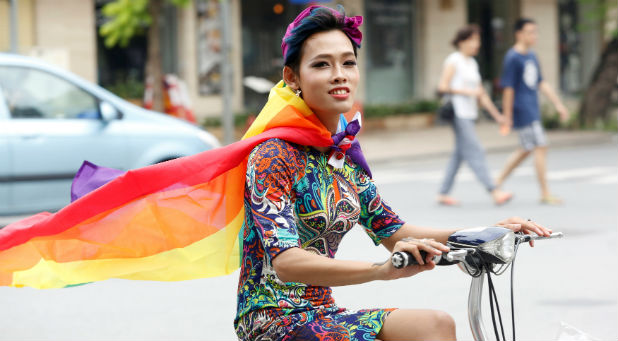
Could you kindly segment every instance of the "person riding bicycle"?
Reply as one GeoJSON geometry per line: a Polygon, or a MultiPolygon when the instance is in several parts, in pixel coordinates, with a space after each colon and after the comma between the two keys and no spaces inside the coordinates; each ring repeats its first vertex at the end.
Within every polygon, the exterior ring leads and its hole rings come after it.
{"type": "MultiPolygon", "coordinates": [[[[254,148],[248,159],[244,197],[245,210],[241,267],[238,289],[237,315],[234,322],[236,333],[241,340],[415,340],[455,340],[455,323],[451,316],[441,311],[413,309],[377,309],[349,310],[338,306],[331,295],[331,287],[408,277],[436,267],[430,257],[450,250],[444,244],[453,230],[418,227],[403,221],[381,197],[354,136],[361,125],[358,120],[347,123],[340,116],[352,109],[359,82],[359,71],[357,67],[357,50],[360,46],[362,35],[358,28],[362,21],[361,16],[347,17],[340,6],[339,11],[321,6],[310,6],[299,14],[288,27],[282,43],[284,61],[283,80],[272,90],[262,115],[271,107],[290,111],[290,119],[300,112],[305,118],[325,127],[333,136],[334,145],[330,147],[306,146],[275,138],[266,140],[254,148]],[[377,264],[334,259],[342,237],[358,222],[377,245],[382,245],[392,252],[407,251],[413,254],[420,264],[398,270],[389,262],[377,264]],[[420,250],[426,251],[429,257],[421,259],[420,250]]],[[[535,223],[518,218],[510,218],[496,224],[527,233],[549,235],[549,230],[535,223]]]]}

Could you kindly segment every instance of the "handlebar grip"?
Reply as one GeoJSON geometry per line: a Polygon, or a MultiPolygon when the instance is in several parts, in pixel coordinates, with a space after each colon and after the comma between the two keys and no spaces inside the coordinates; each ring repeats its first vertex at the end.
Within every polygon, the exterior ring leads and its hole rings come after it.
{"type": "MultiPolygon", "coordinates": [[[[399,251],[392,254],[391,262],[395,268],[400,269],[412,265],[419,265],[415,257],[410,253],[406,251],[399,251]]],[[[427,251],[419,250],[421,257],[425,260],[427,256],[427,251]]],[[[441,256],[438,255],[433,257],[433,260],[436,264],[440,262],[441,256]]]]}

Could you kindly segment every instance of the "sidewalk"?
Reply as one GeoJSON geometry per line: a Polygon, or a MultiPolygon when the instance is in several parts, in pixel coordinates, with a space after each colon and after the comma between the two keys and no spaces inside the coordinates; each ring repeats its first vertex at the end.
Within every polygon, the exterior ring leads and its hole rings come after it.
{"type": "MultiPolygon", "coordinates": [[[[454,147],[454,137],[450,126],[430,126],[432,127],[404,130],[392,128],[388,129],[363,131],[359,136],[364,155],[370,163],[386,163],[404,159],[445,157],[451,154],[454,147]]],[[[612,142],[616,143],[618,134],[614,133],[594,131],[546,131],[551,148],[608,143],[612,142]]],[[[477,125],[477,132],[482,145],[488,153],[497,152],[508,152],[516,149],[519,145],[517,133],[512,133],[505,137],[500,135],[496,124],[482,122],[477,125]]],[[[19,219],[30,215],[22,216],[0,216],[0,227],[19,219]]]]}
{"type": "MultiPolygon", "coordinates": [[[[386,129],[378,131],[364,131],[358,136],[365,156],[370,163],[386,162],[401,159],[446,157],[454,150],[454,135],[449,125],[436,126],[415,130],[386,129]]],[[[550,148],[616,142],[616,133],[597,131],[573,131],[554,130],[546,132],[550,148]]],[[[480,141],[487,153],[514,151],[519,145],[518,133],[514,132],[505,137],[499,134],[498,125],[486,122],[477,124],[477,132],[480,141]]]]}

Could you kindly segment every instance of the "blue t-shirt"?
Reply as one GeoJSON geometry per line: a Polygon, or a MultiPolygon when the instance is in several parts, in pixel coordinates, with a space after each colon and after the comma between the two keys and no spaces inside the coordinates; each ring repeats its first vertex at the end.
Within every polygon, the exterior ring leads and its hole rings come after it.
{"type": "Polygon", "coordinates": [[[524,55],[517,52],[511,47],[504,58],[501,80],[502,88],[510,87],[514,89],[513,116],[513,127],[518,128],[531,124],[534,121],[540,119],[540,115],[537,89],[542,80],[540,66],[535,54],[531,51],[524,55]]]}

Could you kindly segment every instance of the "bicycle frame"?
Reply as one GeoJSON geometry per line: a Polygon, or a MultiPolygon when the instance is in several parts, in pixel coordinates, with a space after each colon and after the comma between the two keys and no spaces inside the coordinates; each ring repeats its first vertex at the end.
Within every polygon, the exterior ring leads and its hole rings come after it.
{"type": "MultiPolygon", "coordinates": [[[[475,341],[487,341],[489,338],[484,326],[482,312],[482,306],[481,302],[484,283],[487,270],[481,269],[480,275],[476,277],[472,277],[468,300],[468,319],[472,334],[475,341]]],[[[544,237],[533,235],[528,235],[518,236],[518,243],[525,243],[532,240],[562,238],[563,234],[559,232],[555,233],[548,237],[544,237]]]]}

